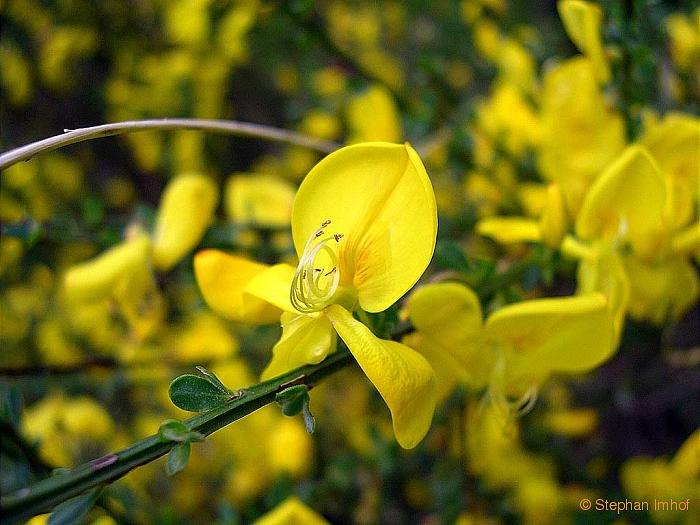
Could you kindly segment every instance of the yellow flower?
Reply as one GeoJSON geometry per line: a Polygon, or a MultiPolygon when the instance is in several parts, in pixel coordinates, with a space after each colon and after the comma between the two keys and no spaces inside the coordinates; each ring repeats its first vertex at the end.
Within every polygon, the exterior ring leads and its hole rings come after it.
{"type": "Polygon", "coordinates": [[[274,509],[255,521],[253,525],[286,525],[290,524],[303,525],[328,525],[328,522],[320,515],[308,507],[296,497],[289,497],[274,509]]]}
{"type": "Polygon", "coordinates": [[[305,364],[321,362],[334,348],[336,331],[344,341],[365,373],[379,391],[391,410],[396,438],[405,449],[415,447],[429,429],[435,402],[433,371],[422,356],[407,346],[375,337],[365,325],[354,319],[351,312],[358,308],[368,312],[381,312],[392,305],[413,286],[428,265],[433,253],[437,230],[437,214],[433,190],[420,158],[410,146],[384,143],[366,143],[343,148],[325,158],[311,170],[299,188],[292,212],[292,233],[299,260],[297,269],[283,263],[269,267],[211,250],[197,254],[194,270],[203,295],[211,307],[236,320],[251,319],[250,309],[263,309],[266,302],[282,310],[283,335],[273,350],[273,357],[262,377],[270,377],[305,364]],[[246,275],[236,274],[242,267],[247,270],[246,275]]]}
{"type": "Polygon", "coordinates": [[[601,28],[603,16],[603,11],[597,4],[583,0],[562,0],[558,5],[559,13],[567,33],[579,50],[591,60],[598,80],[605,84],[610,78],[610,67],[606,58],[601,36],[601,28]]]}
{"type": "Polygon", "coordinates": [[[225,206],[228,216],[239,225],[275,228],[288,227],[292,204],[295,192],[295,188],[292,183],[284,179],[272,175],[239,173],[231,176],[226,183],[225,194],[225,206]]]}
{"type": "MultiPolygon", "coordinates": [[[[700,224],[693,224],[685,229],[674,232],[672,226],[677,220],[673,213],[675,198],[667,198],[672,177],[662,175],[655,160],[644,146],[632,145],[604,171],[592,186],[583,203],[576,221],[577,237],[589,243],[584,245],[575,239],[568,237],[562,245],[563,251],[582,260],[579,269],[579,292],[600,291],[608,295],[618,337],[626,311],[637,319],[646,319],[660,325],[668,319],[679,319],[696,300],[700,292],[700,282],[687,256],[697,251],[700,237],[700,224]]],[[[662,152],[664,139],[650,141],[662,152]]],[[[671,163],[666,156],[665,165],[671,163]]],[[[669,141],[678,145],[680,141],[669,141]]]]}
{"type": "Polygon", "coordinates": [[[481,310],[477,296],[466,286],[456,283],[439,283],[425,286],[413,293],[408,302],[409,315],[421,338],[416,347],[435,369],[441,394],[446,395],[456,383],[461,381],[474,388],[481,388],[490,383],[491,393],[495,400],[505,401],[508,396],[525,396],[552,372],[581,373],[593,369],[611,356],[613,351],[611,323],[603,296],[598,294],[574,297],[531,300],[509,305],[493,313],[483,323],[481,310]]]}

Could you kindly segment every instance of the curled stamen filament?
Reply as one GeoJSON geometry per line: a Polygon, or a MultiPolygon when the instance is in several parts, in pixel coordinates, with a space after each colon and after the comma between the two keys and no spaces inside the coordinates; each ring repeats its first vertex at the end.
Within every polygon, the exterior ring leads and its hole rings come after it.
{"type": "Polygon", "coordinates": [[[338,269],[338,258],[335,252],[328,244],[332,240],[339,242],[341,235],[337,234],[321,238],[324,234],[323,229],[332,222],[327,219],[310,237],[306,244],[295,273],[290,291],[290,301],[297,310],[304,313],[309,313],[320,310],[326,306],[338,288],[340,277],[338,269]],[[326,272],[324,268],[318,268],[315,261],[322,252],[327,255],[332,267],[326,272]]]}

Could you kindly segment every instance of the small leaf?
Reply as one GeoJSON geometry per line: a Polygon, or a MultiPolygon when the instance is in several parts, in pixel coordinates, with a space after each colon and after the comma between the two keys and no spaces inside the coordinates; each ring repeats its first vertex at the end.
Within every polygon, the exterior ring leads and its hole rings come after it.
{"type": "Polygon", "coordinates": [[[165,421],[161,424],[158,432],[158,436],[160,440],[165,442],[170,441],[174,441],[181,442],[186,440],[183,437],[189,432],[185,424],[179,421],[170,419],[165,421]]]}
{"type": "Polygon", "coordinates": [[[171,382],[169,389],[169,395],[172,402],[181,409],[193,412],[201,412],[221,405],[231,398],[231,394],[226,392],[222,392],[220,388],[216,386],[206,379],[198,376],[187,374],[178,377],[171,382]]]}
{"type": "Polygon", "coordinates": [[[82,523],[85,518],[93,507],[102,493],[103,487],[97,487],[64,502],[55,507],[48,519],[47,525],[70,525],[82,523]]]}
{"type": "Polygon", "coordinates": [[[163,422],[159,429],[158,436],[161,441],[165,442],[174,441],[180,443],[186,443],[203,441],[205,437],[204,435],[198,432],[189,430],[185,424],[179,421],[170,419],[163,422]]]}
{"type": "Polygon", "coordinates": [[[276,401],[280,406],[283,412],[287,416],[293,416],[299,414],[303,409],[305,399],[308,399],[308,390],[306,385],[298,385],[287,388],[276,395],[276,401]]]}
{"type": "Polygon", "coordinates": [[[233,391],[227,388],[221,381],[214,373],[209,371],[205,368],[201,366],[196,366],[196,368],[200,373],[204,375],[206,379],[223,392],[229,395],[233,394],[233,391]]]}
{"type": "Polygon", "coordinates": [[[166,471],[169,476],[171,476],[184,469],[189,459],[191,447],[189,442],[179,444],[171,449],[168,456],[166,467],[166,471]]]}

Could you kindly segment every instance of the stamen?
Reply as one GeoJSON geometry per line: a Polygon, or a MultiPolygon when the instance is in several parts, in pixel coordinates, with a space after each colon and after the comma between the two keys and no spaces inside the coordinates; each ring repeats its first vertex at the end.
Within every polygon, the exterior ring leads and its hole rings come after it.
{"type": "Polygon", "coordinates": [[[323,229],[332,223],[329,219],[322,223],[320,228],[311,235],[306,244],[295,273],[290,291],[290,300],[295,309],[303,313],[309,313],[322,310],[327,305],[337,289],[339,284],[338,257],[335,251],[327,244],[332,240],[338,242],[344,235],[336,234],[320,239],[324,234],[323,229]],[[332,267],[326,274],[323,267],[317,268],[315,262],[321,251],[325,253],[332,267]]]}

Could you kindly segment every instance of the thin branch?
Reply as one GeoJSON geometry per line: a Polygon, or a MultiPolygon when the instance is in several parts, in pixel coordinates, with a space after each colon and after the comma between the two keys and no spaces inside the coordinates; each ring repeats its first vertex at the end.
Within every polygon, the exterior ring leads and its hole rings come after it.
{"type": "MultiPolygon", "coordinates": [[[[125,449],[88,462],[65,473],[48,478],[8,496],[0,498],[0,523],[9,525],[20,522],[35,515],[49,510],[56,505],[100,485],[119,479],[135,468],[150,462],[166,454],[177,442],[164,442],[155,434],[125,449]]],[[[277,394],[293,381],[297,384],[305,384],[312,387],[324,378],[353,362],[351,355],[345,348],[333,354],[317,365],[304,366],[275,378],[244,389],[244,394],[222,405],[194,417],[184,422],[189,430],[208,435],[274,401],[277,394]]]]}
{"type": "Polygon", "coordinates": [[[339,148],[338,144],[283,129],[257,124],[234,121],[206,119],[168,118],[164,119],[136,120],[113,123],[71,130],[64,130],[63,134],[51,137],[11,150],[0,155],[0,171],[5,169],[20,161],[28,160],[41,153],[51,151],[72,144],[88,140],[133,132],[153,130],[170,130],[181,129],[196,130],[269,140],[291,144],[308,148],[324,153],[329,153],[339,148]]]}

